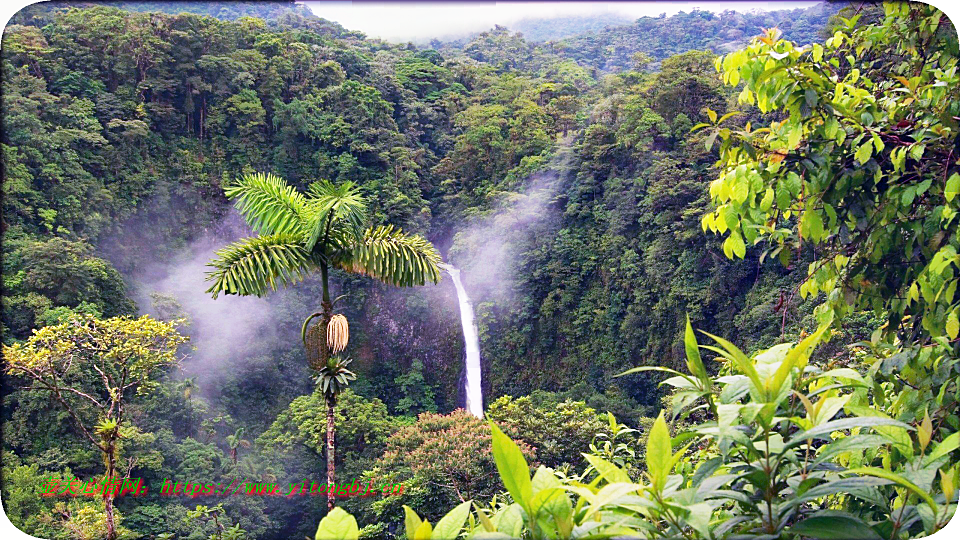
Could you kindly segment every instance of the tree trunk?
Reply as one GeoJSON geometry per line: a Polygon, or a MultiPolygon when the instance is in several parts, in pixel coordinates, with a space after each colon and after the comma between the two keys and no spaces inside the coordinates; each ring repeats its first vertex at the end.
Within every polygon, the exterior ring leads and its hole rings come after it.
{"type": "MultiPolygon", "coordinates": [[[[335,465],[335,437],[334,414],[336,402],[335,396],[326,395],[327,413],[327,482],[328,486],[327,501],[328,512],[333,510],[334,505],[335,465]]],[[[321,367],[326,365],[331,355],[327,340],[327,329],[332,316],[333,307],[329,297],[328,267],[324,262],[321,266],[322,290],[322,313],[319,330],[320,356],[321,367]]]]}
{"type": "Polygon", "coordinates": [[[114,439],[106,442],[106,451],[105,460],[106,470],[104,486],[104,497],[107,533],[107,540],[116,540],[117,534],[115,524],[113,498],[114,500],[114,491],[111,484],[115,477],[116,465],[116,448],[114,439]]]}
{"type": "MultiPolygon", "coordinates": [[[[327,343],[327,328],[332,317],[333,307],[329,294],[328,273],[328,267],[324,262],[321,266],[322,295],[321,308],[321,316],[318,324],[317,341],[318,346],[317,365],[312,366],[314,369],[319,370],[326,366],[327,362],[331,355],[329,347],[327,343]]],[[[308,359],[313,357],[308,354],[308,359]]]]}
{"type": "Polygon", "coordinates": [[[335,436],[334,413],[336,402],[336,397],[329,395],[326,397],[327,409],[327,482],[328,486],[327,499],[327,504],[328,512],[332,511],[334,507],[335,463],[335,436]]]}

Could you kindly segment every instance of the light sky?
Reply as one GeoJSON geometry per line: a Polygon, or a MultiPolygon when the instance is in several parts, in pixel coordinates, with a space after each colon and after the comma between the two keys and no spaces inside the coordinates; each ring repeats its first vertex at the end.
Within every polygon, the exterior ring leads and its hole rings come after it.
{"type": "Polygon", "coordinates": [[[371,37],[394,41],[426,41],[433,38],[440,38],[487,30],[498,24],[509,27],[512,23],[527,18],[550,18],[617,12],[633,19],[645,16],[671,15],[681,11],[689,12],[696,8],[718,12],[729,10],[741,11],[791,9],[816,5],[814,1],[755,2],[668,1],[664,2],[506,2],[486,1],[464,2],[391,2],[385,3],[366,1],[304,1],[316,15],[339,23],[349,30],[358,30],[371,37]]]}

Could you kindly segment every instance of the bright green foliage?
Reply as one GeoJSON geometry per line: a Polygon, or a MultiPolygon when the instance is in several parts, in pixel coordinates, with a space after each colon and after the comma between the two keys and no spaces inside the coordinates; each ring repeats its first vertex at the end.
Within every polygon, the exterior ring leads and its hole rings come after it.
{"type": "Polygon", "coordinates": [[[302,195],[278,177],[268,174],[250,174],[240,178],[236,184],[226,189],[227,196],[236,200],[236,207],[260,236],[240,241],[218,252],[208,279],[214,282],[208,291],[215,297],[220,293],[262,296],[269,290],[298,281],[310,270],[332,267],[370,276],[389,284],[400,286],[422,285],[428,281],[439,282],[439,255],[430,243],[419,235],[409,236],[387,225],[363,230],[366,206],[356,186],[349,181],[338,186],[326,181],[312,183],[307,195],[302,195]]]}
{"type": "MultiPolygon", "coordinates": [[[[115,422],[114,431],[123,413],[118,404],[131,394],[148,392],[157,386],[156,380],[165,368],[178,363],[177,348],[187,340],[177,332],[174,324],[155,320],[145,316],[136,319],[116,318],[100,320],[87,316],[37,330],[27,341],[3,347],[3,355],[7,364],[6,371],[11,375],[29,379],[38,385],[34,390],[50,392],[51,396],[62,404],[78,411],[91,409],[107,415],[102,420],[115,422]],[[100,375],[88,378],[89,373],[100,375]]],[[[89,438],[92,427],[82,421],[80,427],[89,438]]]]}
{"type": "MultiPolygon", "coordinates": [[[[118,479],[118,461],[128,444],[139,454],[131,463],[135,464],[138,459],[156,461],[157,457],[137,447],[139,443],[154,441],[130,425],[128,402],[136,396],[145,396],[154,392],[160,385],[158,381],[166,369],[178,363],[177,348],[187,340],[177,332],[174,323],[158,321],[145,316],[135,319],[119,317],[102,320],[87,316],[74,318],[66,322],[37,330],[27,341],[3,347],[3,356],[6,362],[6,373],[29,383],[25,391],[42,393],[62,411],[66,412],[73,424],[101,456],[104,469],[103,479],[118,479]]],[[[103,536],[110,540],[115,540],[122,531],[118,525],[119,516],[114,512],[114,494],[108,493],[103,498],[105,507],[103,536]]],[[[83,506],[82,512],[90,514],[90,506],[83,506]]]]}
{"type": "Polygon", "coordinates": [[[471,501],[465,501],[454,508],[437,522],[435,526],[431,525],[429,521],[423,520],[408,506],[404,505],[405,519],[405,530],[407,540],[454,540],[458,538],[470,513],[471,501]]]}
{"type": "Polygon", "coordinates": [[[535,406],[530,396],[515,398],[504,396],[490,403],[485,411],[485,417],[494,422],[515,440],[521,440],[536,449],[537,460],[544,465],[557,469],[566,464],[578,467],[586,464],[581,453],[588,451],[590,445],[599,434],[610,436],[607,422],[593,409],[579,401],[565,400],[555,405],[535,406]]]}
{"type": "MultiPolygon", "coordinates": [[[[806,442],[772,455],[774,510],[785,517],[781,537],[843,535],[900,540],[933,530],[954,508],[958,449],[956,261],[944,246],[954,246],[960,177],[949,155],[958,114],[951,65],[957,55],[949,21],[918,5],[896,5],[887,21],[880,6],[864,5],[853,28],[841,20],[806,52],[761,42],[744,51],[736,85],[725,85],[712,60],[775,24],[794,43],[811,43],[836,5],[775,13],[682,13],[541,45],[499,27],[462,44],[433,43],[430,50],[372,40],[297,10],[273,5],[177,5],[157,1],[124,8],[200,11],[222,17],[133,13],[102,6],[74,10],[50,3],[24,10],[5,31],[3,47],[3,340],[9,345],[84,314],[100,319],[133,314],[145,273],[224,224],[226,186],[262,236],[238,255],[264,293],[316,269],[325,231],[320,214],[338,216],[334,241],[350,240],[357,254],[333,265],[332,285],[351,294],[335,306],[351,319],[351,369],[364,376],[337,398],[338,477],[390,480],[407,488],[401,497],[337,500],[366,525],[357,535],[377,538],[410,530],[420,539],[458,534],[537,538],[606,535],[714,537],[764,533],[768,491],[762,468],[778,439],[814,433],[805,479],[806,442]],[[532,395],[493,402],[488,415],[515,441],[526,465],[541,463],[515,500],[496,479],[494,455],[510,445],[467,414],[408,417],[390,415],[455,409],[462,342],[456,310],[430,290],[393,290],[350,270],[381,276],[395,272],[377,246],[404,256],[404,236],[386,222],[449,246],[477,308],[490,397],[532,395]],[[707,185],[749,132],[760,147],[797,141],[760,188],[738,226],[772,242],[763,251],[741,234],[724,246],[700,231],[702,215],[714,209],[707,185]],[[466,234],[476,220],[517,221],[510,205],[544,184],[552,187],[537,218],[496,239],[511,253],[486,291],[474,266],[492,236],[466,234]],[[834,327],[817,335],[811,312],[822,290],[835,308],[834,327]],[[890,228],[889,236],[842,237],[851,215],[890,228]],[[746,87],[767,92],[768,113],[731,98],[746,87]],[[659,392],[660,373],[610,379],[637,364],[671,367],[659,392]],[[793,213],[770,224],[764,206],[780,209],[782,183],[793,213]],[[854,109],[831,111],[838,127],[832,142],[819,139],[834,102],[854,109]],[[826,264],[803,289],[805,301],[794,295],[811,262],[826,264]],[[287,182],[260,174],[246,192],[231,180],[271,170],[287,182]],[[693,326],[727,339],[699,348],[693,326]],[[867,342],[879,319],[858,310],[878,307],[888,326],[867,342]],[[783,342],[812,344],[829,337],[813,357],[783,342]],[[793,260],[787,269],[769,259],[782,244],[793,260]],[[699,121],[745,133],[696,131],[699,121]],[[669,407],[657,420],[646,417],[662,402],[669,407]],[[842,182],[871,188],[842,193],[842,182]],[[605,420],[589,409],[616,412],[605,420]],[[833,224],[824,201],[839,215],[833,224]]],[[[137,428],[87,409],[80,413],[97,445],[114,436],[120,465],[156,487],[166,478],[204,478],[228,484],[238,476],[283,484],[316,479],[323,447],[325,395],[310,385],[299,342],[282,331],[251,334],[262,350],[230,358],[232,369],[201,371],[196,383],[161,379],[123,405],[137,428]],[[242,441],[267,430],[247,451],[242,441]]],[[[102,456],[49,393],[18,388],[21,377],[4,390],[5,508],[18,525],[43,538],[102,537],[106,526],[101,502],[43,500],[33,490],[48,473],[92,477],[103,473],[102,456]]],[[[226,497],[216,520],[184,498],[155,496],[117,501],[118,537],[173,538],[314,537],[323,498],[226,497]]],[[[295,328],[321,297],[321,280],[306,279],[271,301],[276,328],[295,328]]],[[[174,304],[159,296],[152,307],[163,321],[180,317],[174,304]]],[[[742,162],[765,174],[767,158],[741,154],[742,162]]],[[[84,388],[97,386],[100,374],[89,369],[78,376],[84,388]]]]}
{"type": "Polygon", "coordinates": [[[956,339],[960,297],[956,293],[960,271],[960,239],[957,234],[960,174],[955,146],[960,113],[957,34],[942,12],[921,4],[893,3],[885,5],[886,18],[880,24],[856,27],[859,14],[845,21],[823,45],[797,47],[773,29],[748,47],[716,60],[726,83],[743,86],[738,101],[757,106],[762,113],[782,113],[768,125],[733,127],[727,116],[712,119],[711,141],[720,136],[720,175],[709,188],[717,209],[703,217],[703,227],[725,235],[724,250],[728,257],[743,257],[747,246],[767,242],[769,256],[778,256],[787,265],[803,245],[817,251],[800,292],[804,296],[826,292],[829,307],[838,315],[869,308],[888,317],[886,332],[911,340],[919,337],[956,339]]]}
{"type": "Polygon", "coordinates": [[[359,533],[358,525],[355,518],[340,508],[334,508],[329,514],[322,519],[319,525],[315,536],[315,540],[357,540],[359,533]]]}
{"type": "MultiPolygon", "coordinates": [[[[348,389],[338,396],[335,420],[339,453],[337,460],[338,467],[346,467],[346,477],[352,478],[373,466],[374,461],[382,455],[390,437],[403,424],[402,419],[389,414],[385,405],[378,399],[365,399],[348,389]]],[[[314,393],[295,398],[286,409],[278,415],[273,423],[257,440],[257,445],[270,451],[293,452],[298,445],[303,445],[314,453],[312,459],[322,456],[325,450],[323,439],[326,427],[325,402],[323,393],[318,388],[314,393]]]]}
{"type": "MultiPolygon", "coordinates": [[[[382,484],[404,484],[403,497],[387,497],[374,501],[372,511],[377,519],[388,523],[397,521],[401,515],[401,504],[407,504],[431,519],[439,518],[450,508],[466,500],[489,500],[501,490],[496,478],[496,465],[491,452],[491,433],[487,423],[461,410],[445,415],[422,413],[415,424],[401,428],[388,439],[386,449],[366,475],[382,484]]],[[[526,458],[533,458],[536,452],[522,441],[519,446],[526,458]]]]}
{"type": "MultiPolygon", "coordinates": [[[[958,466],[949,459],[960,446],[957,432],[931,444],[932,421],[927,417],[916,427],[887,416],[884,397],[870,374],[810,362],[811,353],[826,335],[822,329],[797,344],[784,343],[749,356],[726,340],[716,340],[718,346],[692,346],[716,353],[723,364],[720,375],[700,382],[683,373],[664,383],[695,396],[672,409],[678,436],[671,438],[666,415],[660,414],[647,439],[646,481],[633,482],[625,470],[597,456],[587,456],[593,466],[581,477],[560,476],[542,465],[532,477],[521,449],[494,425],[492,451],[500,477],[514,504],[477,509],[467,539],[492,534],[529,538],[571,538],[575,531],[590,531],[591,537],[690,538],[710,539],[732,535],[791,536],[885,538],[915,537],[940,530],[956,511],[958,466]]],[[[408,531],[421,529],[408,511],[408,531]]]]}

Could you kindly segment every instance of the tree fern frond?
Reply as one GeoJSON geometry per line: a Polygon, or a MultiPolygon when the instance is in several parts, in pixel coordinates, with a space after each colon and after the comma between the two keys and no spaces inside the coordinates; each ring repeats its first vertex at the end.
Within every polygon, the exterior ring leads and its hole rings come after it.
{"type": "Polygon", "coordinates": [[[206,291],[216,298],[220,293],[229,294],[261,296],[270,290],[276,290],[279,285],[287,285],[302,279],[305,272],[315,265],[302,245],[301,235],[277,234],[248,238],[234,243],[216,252],[217,258],[207,264],[215,269],[207,273],[207,281],[212,281],[213,285],[206,291]]]}
{"type": "Polygon", "coordinates": [[[238,179],[236,184],[225,188],[225,194],[230,199],[235,199],[235,205],[248,223],[260,234],[303,234],[307,210],[307,202],[304,196],[278,176],[268,173],[246,174],[238,179]]]}
{"type": "Polygon", "coordinates": [[[318,241],[330,232],[332,226],[339,227],[357,240],[361,238],[366,217],[366,206],[358,187],[352,182],[346,182],[336,185],[326,180],[312,183],[309,188],[308,213],[306,228],[308,232],[305,247],[308,251],[312,250],[318,241]]]}
{"type": "Polygon", "coordinates": [[[359,243],[352,249],[352,253],[337,262],[338,266],[345,270],[372,277],[390,285],[401,286],[424,285],[428,280],[436,284],[440,279],[440,271],[438,265],[442,260],[435,247],[420,235],[408,235],[391,225],[387,225],[368,229],[359,243]]]}

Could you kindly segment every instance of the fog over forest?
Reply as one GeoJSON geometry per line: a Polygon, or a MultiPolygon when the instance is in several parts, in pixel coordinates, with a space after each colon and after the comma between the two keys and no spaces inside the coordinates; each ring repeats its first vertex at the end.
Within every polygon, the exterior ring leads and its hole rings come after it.
{"type": "Polygon", "coordinates": [[[905,540],[944,531],[960,499],[960,235],[960,106],[957,33],[952,22],[934,7],[912,3],[510,3],[352,4],[278,1],[257,2],[44,2],[23,8],[5,26],[2,44],[2,381],[0,493],[9,522],[31,536],[60,540],[445,539],[681,538],[690,540],[863,538],[905,540]]]}

